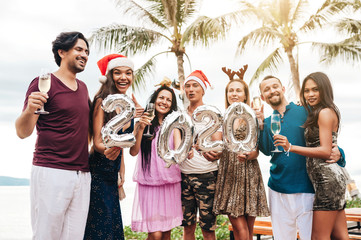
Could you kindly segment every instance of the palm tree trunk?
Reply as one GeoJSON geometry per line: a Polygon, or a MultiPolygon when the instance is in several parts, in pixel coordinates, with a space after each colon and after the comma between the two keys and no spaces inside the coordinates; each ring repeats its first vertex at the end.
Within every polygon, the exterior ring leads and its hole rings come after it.
{"type": "Polygon", "coordinates": [[[288,49],[286,49],[286,51],[288,58],[290,66],[290,68],[292,76],[293,85],[295,92],[297,101],[298,99],[299,101],[300,89],[300,84],[298,67],[296,63],[295,59],[292,53],[292,49],[290,48],[288,49]]]}
{"type": "Polygon", "coordinates": [[[181,98],[183,102],[184,109],[188,108],[189,102],[185,95],[184,88],[184,82],[185,78],[184,73],[184,68],[183,64],[184,62],[183,57],[183,53],[179,53],[177,54],[177,58],[178,76],[180,85],[181,97],[181,98]]]}

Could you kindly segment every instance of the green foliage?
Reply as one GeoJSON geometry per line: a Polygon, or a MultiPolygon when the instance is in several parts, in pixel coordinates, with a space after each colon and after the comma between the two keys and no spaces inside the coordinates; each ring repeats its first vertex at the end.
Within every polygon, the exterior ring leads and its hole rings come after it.
{"type": "Polygon", "coordinates": [[[147,237],[147,233],[139,232],[132,232],[131,227],[129,226],[125,226],[124,231],[125,239],[135,239],[139,240],[146,239],[147,237]]]}
{"type": "Polygon", "coordinates": [[[320,62],[327,64],[331,63],[338,59],[355,65],[361,61],[361,49],[360,45],[361,33],[360,27],[361,23],[360,19],[353,19],[348,17],[356,15],[356,11],[361,9],[360,1],[342,0],[324,0],[323,4],[313,13],[309,10],[307,0],[276,0],[272,1],[266,0],[261,0],[258,5],[253,5],[252,1],[241,1],[241,7],[237,12],[243,23],[248,25],[250,21],[260,23],[239,41],[237,53],[241,54],[251,46],[255,46],[258,48],[273,49],[271,54],[263,61],[256,71],[251,80],[250,85],[261,75],[267,70],[276,70],[282,61],[282,59],[288,59],[292,75],[293,85],[298,96],[299,92],[298,51],[298,46],[311,43],[313,48],[320,51],[320,62]],[[339,34],[343,38],[337,42],[325,42],[321,43],[308,38],[311,33],[317,33],[322,29],[327,29],[339,34]]]}
{"type": "Polygon", "coordinates": [[[355,198],[357,199],[349,200],[347,201],[346,208],[361,208],[361,199],[359,198],[355,198]]]}
{"type": "Polygon", "coordinates": [[[154,55],[143,65],[141,69],[137,69],[135,76],[136,76],[133,87],[138,89],[144,85],[145,81],[155,70],[155,57],[165,52],[171,52],[177,57],[178,76],[181,86],[184,80],[183,57],[186,53],[186,46],[192,45],[208,46],[215,41],[225,38],[225,33],[230,29],[227,23],[228,15],[214,18],[199,16],[193,23],[191,22],[199,12],[199,7],[202,1],[200,0],[174,0],[170,1],[158,0],[115,0],[116,5],[124,17],[134,19],[134,24],[139,26],[132,26],[121,24],[114,24],[96,29],[89,40],[100,49],[110,50],[124,54],[127,56],[148,53],[155,47],[160,45],[164,47],[164,51],[154,55]]]}
{"type": "MultiPolygon", "coordinates": [[[[228,218],[225,216],[221,215],[217,217],[217,222],[216,237],[218,240],[225,239],[229,239],[229,232],[228,228],[229,222],[228,218]]],[[[144,233],[132,232],[130,227],[126,226],[124,230],[125,238],[126,239],[137,239],[142,240],[147,238],[147,233],[144,233]]],[[[171,239],[182,239],[183,235],[183,227],[179,226],[180,227],[173,228],[171,232],[171,239]]],[[[197,226],[195,234],[197,240],[199,240],[203,239],[202,233],[201,229],[197,223],[197,226]]]]}

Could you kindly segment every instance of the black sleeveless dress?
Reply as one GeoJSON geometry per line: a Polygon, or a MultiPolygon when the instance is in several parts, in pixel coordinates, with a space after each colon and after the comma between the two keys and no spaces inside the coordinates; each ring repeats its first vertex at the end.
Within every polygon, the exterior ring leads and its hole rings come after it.
{"type": "MultiPolygon", "coordinates": [[[[101,239],[124,240],[124,236],[121,212],[120,208],[118,188],[117,179],[118,181],[118,173],[120,168],[122,152],[119,155],[117,159],[113,161],[106,158],[104,154],[94,151],[94,155],[89,158],[91,177],[91,189],[89,210],[84,239],[90,240],[101,239]]],[[[134,124],[134,120],[131,121],[131,126],[123,132],[121,131],[117,134],[131,133],[133,132],[134,124]]]]}

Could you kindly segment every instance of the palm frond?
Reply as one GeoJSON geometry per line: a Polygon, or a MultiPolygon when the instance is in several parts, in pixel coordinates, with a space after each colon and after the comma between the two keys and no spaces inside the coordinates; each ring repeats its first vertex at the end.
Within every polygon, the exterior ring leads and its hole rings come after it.
{"type": "Polygon", "coordinates": [[[135,76],[132,87],[133,90],[138,89],[136,90],[144,89],[146,85],[145,83],[147,78],[153,75],[156,63],[156,57],[161,54],[167,53],[170,51],[163,51],[165,52],[161,52],[153,56],[145,63],[139,68],[135,71],[135,76]]]}
{"type": "Polygon", "coordinates": [[[176,0],[178,1],[172,0],[148,0],[148,2],[152,2],[152,5],[149,6],[149,10],[159,19],[169,27],[167,28],[175,27],[175,26],[179,27],[185,24],[186,20],[192,17],[196,12],[197,1],[193,0],[176,0]]]}
{"type": "Polygon", "coordinates": [[[278,8],[279,8],[279,13],[280,25],[289,27],[288,26],[288,25],[290,18],[292,6],[292,2],[291,4],[290,0],[279,0],[279,6],[275,6],[278,8]]]}
{"type": "Polygon", "coordinates": [[[351,2],[351,8],[353,11],[357,11],[361,9],[361,1],[359,0],[350,0],[351,2]]]}
{"type": "Polygon", "coordinates": [[[329,23],[336,17],[340,14],[345,13],[348,8],[349,10],[350,4],[349,6],[349,1],[340,1],[326,0],[321,7],[317,10],[315,14],[310,16],[310,18],[300,27],[299,31],[306,32],[311,31],[317,28],[321,28],[329,23]]]}
{"type": "Polygon", "coordinates": [[[165,30],[167,29],[167,26],[163,23],[161,19],[157,18],[153,13],[133,0],[115,0],[116,2],[116,6],[120,8],[124,14],[126,14],[129,16],[135,17],[136,19],[142,21],[144,26],[145,25],[153,24],[153,25],[162,29],[165,30]]]}
{"type": "Polygon", "coordinates": [[[268,8],[264,8],[261,2],[261,6],[256,6],[248,2],[244,1],[240,1],[239,4],[239,10],[235,12],[238,14],[238,18],[240,22],[246,23],[252,21],[260,21],[264,24],[262,25],[272,26],[276,26],[277,24],[274,19],[268,8]]]}
{"type": "Polygon", "coordinates": [[[357,34],[343,41],[336,43],[322,43],[316,42],[312,43],[312,47],[319,50],[321,57],[321,62],[324,62],[325,64],[329,64],[333,62],[337,59],[340,59],[345,62],[348,62],[352,64],[361,63],[361,34],[357,34]]]}
{"type": "Polygon", "coordinates": [[[294,24],[298,21],[302,19],[307,12],[307,9],[309,5],[307,0],[299,0],[292,15],[292,18],[290,22],[290,26],[294,26],[294,24]]]}
{"type": "Polygon", "coordinates": [[[176,19],[177,9],[177,2],[179,1],[169,0],[161,0],[163,6],[165,19],[166,19],[169,26],[173,26],[177,25],[176,19]]]}
{"type": "Polygon", "coordinates": [[[148,49],[161,41],[161,39],[166,39],[171,40],[169,38],[161,33],[151,30],[143,28],[137,27],[133,27],[125,25],[119,24],[114,24],[109,26],[100,28],[93,32],[90,41],[96,45],[101,49],[115,49],[120,52],[127,55],[133,55],[139,52],[139,53],[146,52],[148,49]]]}
{"type": "Polygon", "coordinates": [[[349,18],[345,18],[340,20],[336,23],[336,29],[340,32],[345,32],[349,34],[357,34],[361,33],[361,20],[353,19],[349,18]]]}
{"type": "Polygon", "coordinates": [[[259,47],[264,47],[268,45],[273,43],[276,39],[281,40],[283,39],[283,35],[271,28],[265,27],[261,27],[251,32],[240,40],[238,45],[237,54],[242,54],[246,48],[247,45],[250,44],[259,47]]]}
{"type": "Polygon", "coordinates": [[[207,46],[213,41],[224,38],[226,33],[230,29],[226,22],[224,18],[220,17],[215,18],[211,18],[206,16],[200,16],[189,26],[187,28],[183,34],[182,43],[183,45],[187,43],[191,42],[195,45],[200,44],[207,46]]]}
{"type": "Polygon", "coordinates": [[[181,27],[181,24],[186,24],[190,18],[191,19],[192,19],[199,9],[199,2],[201,1],[191,0],[178,0],[177,8],[176,19],[178,23],[178,27],[181,27]]]}
{"type": "Polygon", "coordinates": [[[277,71],[278,67],[283,61],[281,54],[281,48],[278,48],[272,52],[261,64],[257,69],[253,76],[252,77],[250,82],[249,85],[253,84],[255,80],[259,78],[259,77],[266,69],[270,69],[272,71],[277,71]]]}

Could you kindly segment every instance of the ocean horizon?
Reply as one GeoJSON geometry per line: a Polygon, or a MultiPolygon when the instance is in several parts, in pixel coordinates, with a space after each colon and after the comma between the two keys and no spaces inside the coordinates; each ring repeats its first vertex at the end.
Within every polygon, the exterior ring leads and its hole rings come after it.
{"type": "MultiPolygon", "coordinates": [[[[32,233],[30,215],[30,186],[0,186],[0,240],[32,240],[32,233]]],[[[120,202],[121,206],[123,225],[126,226],[130,225],[131,219],[131,212],[135,188],[135,184],[130,186],[125,186],[126,198],[120,202]]]]}

